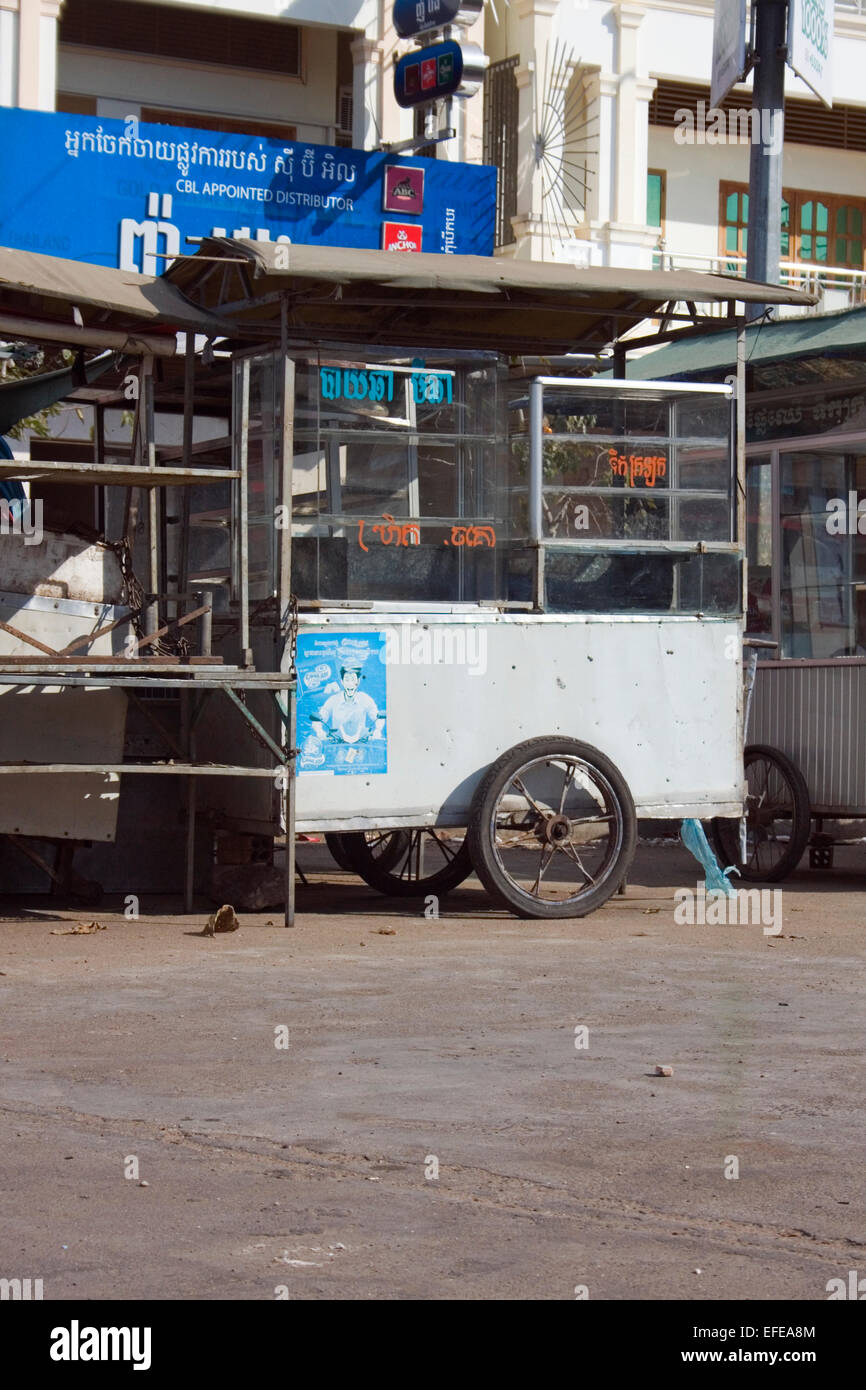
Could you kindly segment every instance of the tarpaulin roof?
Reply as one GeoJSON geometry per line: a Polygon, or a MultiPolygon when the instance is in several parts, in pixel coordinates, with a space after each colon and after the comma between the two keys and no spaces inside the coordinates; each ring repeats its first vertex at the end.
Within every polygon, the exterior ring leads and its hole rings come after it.
{"type": "Polygon", "coordinates": [[[203,310],[232,323],[239,337],[247,327],[278,333],[283,300],[286,306],[286,327],[291,342],[327,341],[493,349],[513,353],[552,353],[598,349],[647,318],[674,304],[732,303],[740,301],[811,306],[816,300],[804,292],[694,271],[648,271],[468,256],[389,252],[214,238],[206,239],[195,256],[176,259],[164,277],[203,310]]]}
{"type": "Polygon", "coordinates": [[[44,325],[44,336],[47,341],[110,347],[130,351],[142,351],[142,333],[153,339],[162,338],[161,352],[174,351],[173,334],[180,329],[209,333],[219,326],[189,303],[178,288],[164,279],[0,246],[0,335],[40,338],[39,325],[44,325]]]}
{"type": "Polygon", "coordinates": [[[22,419],[31,416],[66,397],[82,384],[94,382],[108,370],[116,368],[121,359],[119,354],[108,352],[88,362],[77,361],[73,365],[58,370],[0,383],[0,435],[7,433],[22,419]]]}

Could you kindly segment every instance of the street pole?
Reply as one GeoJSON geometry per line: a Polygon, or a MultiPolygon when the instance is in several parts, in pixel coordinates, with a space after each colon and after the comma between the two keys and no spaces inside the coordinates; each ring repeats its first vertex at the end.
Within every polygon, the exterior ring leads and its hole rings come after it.
{"type": "MultiPolygon", "coordinates": [[[[784,124],[784,83],[786,50],[787,0],[751,0],[756,10],[754,57],[753,119],[758,121],[759,139],[752,138],[750,161],[747,261],[746,273],[749,280],[775,284],[780,282],[782,181],[782,159],[784,124]]],[[[746,310],[748,319],[760,317],[767,307],[761,304],[751,304],[746,310]]]]}

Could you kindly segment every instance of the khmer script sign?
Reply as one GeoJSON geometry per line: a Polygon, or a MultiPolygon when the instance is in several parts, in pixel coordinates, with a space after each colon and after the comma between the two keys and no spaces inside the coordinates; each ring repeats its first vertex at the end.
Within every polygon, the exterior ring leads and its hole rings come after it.
{"type": "Polygon", "coordinates": [[[176,254],[195,251],[186,238],[214,235],[374,249],[397,244],[389,232],[397,193],[407,188],[420,190],[414,205],[407,195],[399,204],[405,249],[429,252],[492,255],[497,177],[495,168],[317,145],[124,120],[0,108],[0,172],[4,194],[0,209],[0,245],[158,275],[176,254]]]}

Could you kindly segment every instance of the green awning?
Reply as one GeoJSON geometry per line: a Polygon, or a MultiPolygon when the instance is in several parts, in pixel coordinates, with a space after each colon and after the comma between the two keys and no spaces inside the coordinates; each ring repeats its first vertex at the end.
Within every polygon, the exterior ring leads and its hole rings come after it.
{"type": "MultiPolygon", "coordinates": [[[[749,365],[756,366],[793,359],[866,354],[866,306],[824,315],[810,315],[773,321],[749,327],[746,331],[746,360],[749,365]]],[[[673,380],[693,378],[697,376],[720,380],[736,367],[736,332],[725,330],[718,333],[684,339],[681,343],[673,342],[628,362],[627,377],[637,380],[673,380]]]]}

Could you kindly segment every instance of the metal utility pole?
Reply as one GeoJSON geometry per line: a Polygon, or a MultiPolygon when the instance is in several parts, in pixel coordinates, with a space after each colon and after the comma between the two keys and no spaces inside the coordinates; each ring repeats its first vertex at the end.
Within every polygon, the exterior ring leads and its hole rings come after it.
{"type": "MultiPolygon", "coordinates": [[[[786,56],[787,0],[751,0],[755,11],[753,62],[754,77],[752,107],[753,119],[759,122],[760,139],[752,139],[750,161],[747,259],[746,275],[750,280],[776,284],[780,281],[783,135],[784,131],[784,83],[786,56]]],[[[766,306],[753,304],[747,307],[747,318],[760,317],[766,306]]]]}

